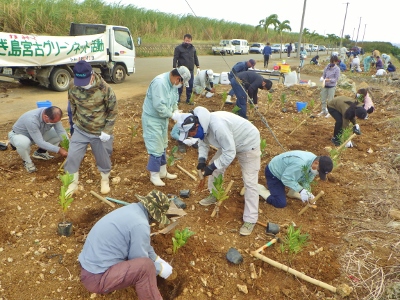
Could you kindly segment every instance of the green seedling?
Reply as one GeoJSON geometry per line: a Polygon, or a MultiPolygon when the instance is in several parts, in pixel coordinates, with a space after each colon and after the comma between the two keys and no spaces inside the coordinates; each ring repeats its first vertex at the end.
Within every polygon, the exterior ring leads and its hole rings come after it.
{"type": "Polygon", "coordinates": [[[175,154],[178,150],[178,146],[175,146],[171,149],[170,154],[167,159],[167,165],[170,166],[174,165],[174,164],[177,159],[175,156],[175,154]]]}
{"type": "Polygon", "coordinates": [[[176,253],[178,249],[185,245],[190,237],[196,233],[191,231],[186,227],[183,231],[175,230],[174,237],[172,237],[173,247],[173,253],[176,253]]]}
{"type": "Polygon", "coordinates": [[[224,188],[223,185],[224,182],[222,174],[221,174],[216,177],[215,178],[213,184],[214,186],[212,190],[212,194],[217,200],[217,202],[221,202],[227,199],[228,197],[227,193],[224,188]]]}
{"type": "Polygon", "coordinates": [[[273,100],[272,95],[273,94],[269,93],[267,95],[268,103],[271,104],[273,100]]]}
{"type": "Polygon", "coordinates": [[[67,136],[66,135],[62,135],[62,140],[60,142],[60,146],[66,150],[68,151],[69,150],[69,146],[70,142],[67,136]]]}
{"type": "Polygon", "coordinates": [[[238,114],[238,112],[242,109],[236,105],[235,105],[233,109],[232,108],[232,113],[237,114],[238,114]]]}
{"type": "Polygon", "coordinates": [[[329,151],[330,158],[332,159],[333,164],[333,168],[334,168],[338,165],[339,157],[340,152],[335,148],[334,148],[329,151]]]}
{"type": "Polygon", "coordinates": [[[260,143],[261,157],[262,158],[266,156],[267,152],[266,153],[266,148],[267,144],[265,139],[261,139],[260,143]]]}
{"type": "Polygon", "coordinates": [[[132,142],[133,138],[137,136],[137,129],[138,131],[139,124],[137,124],[134,122],[132,122],[131,126],[128,126],[128,130],[129,129],[131,133],[131,137],[130,142],[132,142]]]}
{"type": "Polygon", "coordinates": [[[313,99],[311,99],[309,103],[310,110],[313,110],[315,106],[315,100],[313,99]]]}
{"type": "Polygon", "coordinates": [[[280,98],[282,107],[284,107],[286,102],[287,102],[287,98],[285,93],[282,93],[280,98]]]}
{"type": "Polygon", "coordinates": [[[316,184],[313,182],[313,178],[311,178],[310,169],[311,168],[306,165],[303,165],[302,168],[302,173],[303,175],[301,180],[300,183],[303,187],[305,189],[311,193],[312,191],[312,185],[316,184]]]}
{"type": "Polygon", "coordinates": [[[290,258],[302,251],[305,246],[306,246],[308,242],[309,235],[308,233],[302,234],[301,231],[301,226],[297,229],[294,228],[293,224],[291,224],[288,228],[287,235],[282,238],[282,242],[280,247],[281,249],[282,254],[283,253],[287,250],[289,254],[290,258]]]}
{"type": "Polygon", "coordinates": [[[191,94],[191,96],[189,102],[192,106],[194,103],[194,98],[195,96],[193,91],[191,94]]]}
{"type": "Polygon", "coordinates": [[[353,133],[352,128],[350,125],[348,128],[342,129],[341,133],[338,136],[340,143],[343,144],[352,134],[353,133]]]}
{"type": "Polygon", "coordinates": [[[227,98],[228,94],[226,91],[224,91],[221,96],[222,98],[223,104],[224,104],[227,98]]]}
{"type": "Polygon", "coordinates": [[[65,174],[59,176],[62,185],[61,185],[59,197],[59,203],[61,207],[63,219],[64,224],[66,222],[66,218],[65,217],[66,213],[74,199],[72,198],[70,194],[67,194],[67,192],[69,185],[73,182],[74,178],[73,174],[69,174],[67,171],[65,174]]]}

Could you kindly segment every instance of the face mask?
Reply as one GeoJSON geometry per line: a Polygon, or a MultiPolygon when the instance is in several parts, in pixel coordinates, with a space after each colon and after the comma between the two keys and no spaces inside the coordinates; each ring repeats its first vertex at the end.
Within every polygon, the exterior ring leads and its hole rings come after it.
{"type": "Polygon", "coordinates": [[[89,82],[89,84],[85,86],[81,86],[81,88],[86,89],[86,90],[91,88],[93,85],[94,84],[90,84],[89,82]]]}
{"type": "Polygon", "coordinates": [[[189,43],[183,43],[184,47],[188,48],[191,44],[189,43]]]}
{"type": "Polygon", "coordinates": [[[196,138],[200,138],[202,141],[204,138],[204,132],[203,127],[199,124],[198,128],[197,129],[196,135],[192,137],[196,138]]]}
{"type": "Polygon", "coordinates": [[[182,83],[181,83],[177,84],[178,85],[174,84],[173,87],[178,89],[182,87],[182,83]]]}
{"type": "Polygon", "coordinates": [[[48,125],[55,125],[57,123],[45,123],[48,125]]]}
{"type": "Polygon", "coordinates": [[[311,168],[311,173],[314,175],[318,175],[319,173],[319,171],[317,170],[315,170],[311,168]]]}

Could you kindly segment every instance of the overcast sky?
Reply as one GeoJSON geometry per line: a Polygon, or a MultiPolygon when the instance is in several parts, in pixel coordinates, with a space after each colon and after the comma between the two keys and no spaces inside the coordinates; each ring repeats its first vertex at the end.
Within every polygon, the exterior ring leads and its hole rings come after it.
{"type": "MultiPolygon", "coordinates": [[[[396,0],[379,0],[375,2],[361,0],[333,1],[307,0],[304,24],[303,28],[307,28],[311,32],[315,31],[321,35],[334,34],[340,37],[346,12],[346,2],[348,4],[344,35],[348,35],[354,40],[363,41],[381,41],[395,43],[400,43],[400,37],[395,33],[398,26],[396,0]]],[[[175,0],[171,1],[161,0],[105,0],[109,2],[115,2],[124,5],[132,4],[137,7],[179,15],[184,14],[193,14],[199,17],[206,17],[212,19],[223,19],[228,21],[252,25],[258,25],[260,20],[264,19],[272,14],[277,14],[280,21],[288,20],[293,32],[299,32],[300,30],[304,0],[281,0],[271,1],[267,0],[243,1],[193,0],[175,0]]]]}

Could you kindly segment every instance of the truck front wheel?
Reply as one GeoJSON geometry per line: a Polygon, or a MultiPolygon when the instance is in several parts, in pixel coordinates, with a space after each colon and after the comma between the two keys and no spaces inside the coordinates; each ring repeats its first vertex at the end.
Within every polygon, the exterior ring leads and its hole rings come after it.
{"type": "Polygon", "coordinates": [[[116,65],[113,69],[112,74],[112,78],[111,78],[114,83],[118,84],[124,82],[124,81],[126,77],[126,72],[125,68],[121,65],[116,65]]]}
{"type": "Polygon", "coordinates": [[[50,83],[53,90],[61,92],[68,90],[69,85],[71,81],[71,76],[69,72],[65,69],[59,68],[54,68],[51,73],[50,76],[50,83]]]}

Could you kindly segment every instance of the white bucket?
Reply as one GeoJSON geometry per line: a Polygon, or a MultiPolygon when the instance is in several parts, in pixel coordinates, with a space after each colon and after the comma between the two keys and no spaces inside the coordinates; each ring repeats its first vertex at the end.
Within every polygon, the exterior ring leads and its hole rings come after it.
{"type": "Polygon", "coordinates": [[[223,72],[221,73],[220,82],[222,84],[229,85],[230,83],[228,76],[228,72],[223,72]]]}
{"type": "Polygon", "coordinates": [[[218,73],[214,73],[213,76],[214,76],[213,81],[214,84],[219,84],[220,82],[220,74],[218,73]]]}
{"type": "Polygon", "coordinates": [[[291,86],[297,84],[298,84],[298,78],[296,70],[286,74],[284,74],[285,78],[284,85],[287,86],[291,86]]]}

